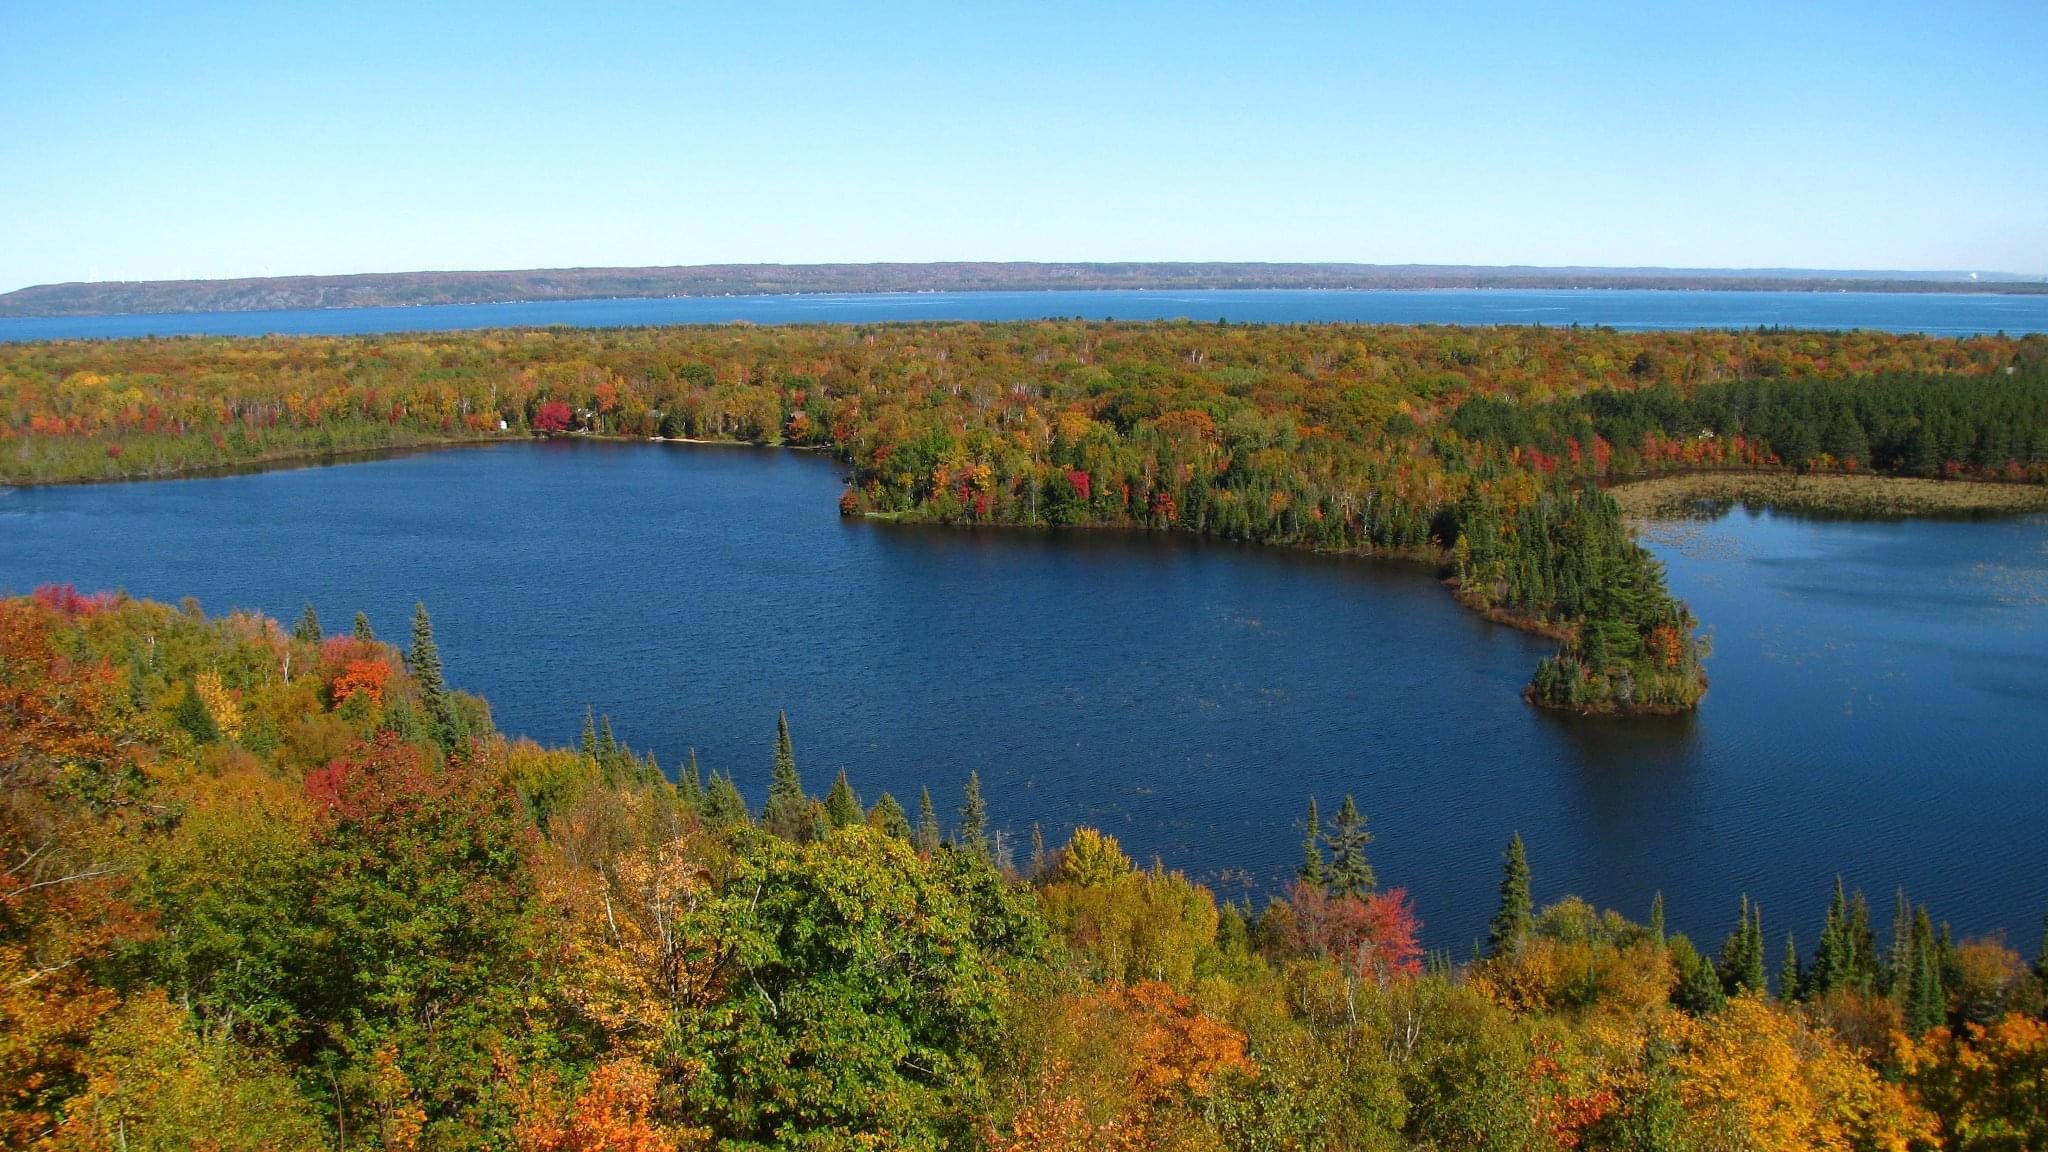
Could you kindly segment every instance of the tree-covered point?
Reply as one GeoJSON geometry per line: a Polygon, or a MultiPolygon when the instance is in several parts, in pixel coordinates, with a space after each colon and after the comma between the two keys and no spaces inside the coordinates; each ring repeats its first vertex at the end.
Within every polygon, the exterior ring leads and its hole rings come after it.
{"type": "Polygon", "coordinates": [[[1997,940],[1958,940],[1900,894],[1888,939],[1873,929],[1867,901],[1839,884],[1809,960],[1794,948],[1773,991],[1764,965],[1765,911],[1745,898],[1715,958],[1664,926],[1660,899],[1645,926],[1567,896],[1542,906],[1541,847],[1511,841],[1485,956],[1461,963],[1420,953],[1416,909],[1370,862],[1365,798],[1311,819],[1301,878],[1260,907],[1228,901],[1163,863],[1137,867],[1114,837],[1084,827],[1015,868],[1006,829],[967,777],[954,821],[924,792],[916,828],[886,794],[867,807],[848,773],[821,799],[805,787],[797,735],[766,717],[758,762],[703,771],[690,754],[671,781],[594,714],[577,749],[505,739],[430,655],[424,612],[407,655],[366,637],[321,635],[314,615],[289,631],[272,621],[47,589],[0,606],[0,1144],[41,1151],[189,1149],[575,1152],[697,1150],[1378,1150],[2030,1149],[2048,1142],[2039,1088],[2048,1065],[2048,950],[2031,965],[1997,940]],[[734,775],[765,783],[772,809],[749,808],[734,775]]]}
{"type": "Polygon", "coordinates": [[[1858,429],[1873,458],[1950,472],[2041,477],[2041,384],[2048,337],[1946,339],[1906,335],[1777,331],[1640,333],[1578,328],[1484,328],[1041,321],[1028,323],[512,331],[370,337],[188,338],[0,345],[0,479],[18,482],[146,476],[354,449],[540,434],[716,439],[830,448],[852,466],[843,511],[941,522],[1147,527],[1338,552],[1419,557],[1451,565],[1461,546],[1499,575],[1466,597],[1499,618],[1559,635],[1563,647],[1528,695],[1540,703],[1598,711],[1688,708],[1704,689],[1687,617],[1595,496],[1560,490],[1561,479],[1589,480],[1623,459],[1765,463],[1794,451],[1801,435],[1851,461],[1858,429]],[[1608,594],[1584,581],[1629,580],[1608,594]]]}

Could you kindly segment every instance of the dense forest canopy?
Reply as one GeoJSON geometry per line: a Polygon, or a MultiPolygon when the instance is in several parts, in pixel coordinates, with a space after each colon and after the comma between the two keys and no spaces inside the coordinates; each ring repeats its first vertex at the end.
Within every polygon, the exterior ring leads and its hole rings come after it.
{"type": "Polygon", "coordinates": [[[1226,901],[1162,863],[1137,866],[1112,837],[1084,827],[1013,856],[972,775],[914,799],[863,795],[842,771],[821,799],[802,771],[801,734],[765,720],[758,764],[664,767],[594,715],[575,749],[504,738],[441,660],[423,607],[401,651],[356,624],[333,632],[309,610],[292,626],[50,587],[0,605],[0,1142],[31,1149],[514,1149],[526,1152],[690,1149],[1291,1150],[2021,1150],[2048,1146],[2048,953],[2030,962],[1998,940],[1959,940],[1902,892],[1880,909],[1840,883],[1820,925],[1783,925],[1731,895],[1732,930],[1715,948],[1666,929],[1659,899],[1640,922],[1569,897],[1538,907],[1541,845],[1505,845],[1498,911],[1473,957],[1423,956],[1402,879],[1373,869],[1368,797],[1308,808],[1299,876],[1262,906],[1226,901]],[[750,808],[735,780],[766,778],[766,805],[750,808]]]}
{"type": "Polygon", "coordinates": [[[1561,650],[1531,680],[1531,700],[1590,713],[1690,709],[1706,687],[1692,618],[1594,483],[1618,475],[1707,466],[1897,472],[2037,483],[2048,480],[2048,338],[1963,338],[1781,331],[1644,333],[1575,329],[1044,322],[1005,324],[529,330],[382,337],[190,338],[0,346],[0,477],[16,482],[148,476],[307,454],[540,433],[729,440],[831,449],[852,465],[844,512],[954,523],[1148,527],[1339,552],[1427,558],[1445,565],[1465,602],[1497,619],[1557,636],[1561,650]]]}

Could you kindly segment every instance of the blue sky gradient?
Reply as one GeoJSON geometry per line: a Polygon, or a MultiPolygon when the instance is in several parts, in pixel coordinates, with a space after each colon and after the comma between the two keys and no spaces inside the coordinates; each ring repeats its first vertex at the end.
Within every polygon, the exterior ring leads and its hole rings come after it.
{"type": "Polygon", "coordinates": [[[2048,271],[2048,3],[1581,4],[1538,13],[1525,4],[716,5],[45,4],[0,0],[0,291],[38,282],[412,270],[762,261],[1227,259],[2048,271]]]}

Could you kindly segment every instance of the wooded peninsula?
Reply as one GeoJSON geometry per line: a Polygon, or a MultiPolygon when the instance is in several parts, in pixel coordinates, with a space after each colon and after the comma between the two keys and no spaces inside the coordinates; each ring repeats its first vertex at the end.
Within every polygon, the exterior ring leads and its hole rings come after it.
{"type": "Polygon", "coordinates": [[[1356,555],[1421,558],[1441,565],[1463,603],[1491,618],[1558,638],[1560,650],[1536,669],[1526,693],[1534,703],[1588,713],[1673,712],[1693,708],[1706,688],[1695,621],[1600,485],[1618,479],[1709,470],[1967,479],[2039,490],[2048,480],[2048,336],[1943,339],[1906,335],[1785,331],[1623,333],[1602,329],[1053,321],[1006,324],[518,330],[377,337],[183,338],[0,344],[0,478],[14,484],[146,477],[363,450],[541,435],[695,439],[827,448],[852,467],[842,512],[951,524],[1146,527],[1356,555]]]}
{"type": "Polygon", "coordinates": [[[1228,901],[1159,862],[1140,868],[1112,837],[1085,827],[1013,854],[972,773],[914,801],[861,796],[844,772],[815,797],[787,722],[764,723],[760,765],[663,766],[592,716],[576,748],[546,748],[495,733],[487,704],[454,688],[422,606],[402,652],[356,623],[331,633],[309,608],[294,625],[49,587],[0,602],[0,1142],[11,1148],[119,1152],[510,1149],[519,1152],[968,1149],[1004,1152],[1363,1150],[1718,1152],[1725,1149],[2016,1152],[2048,1146],[2048,948],[2031,964],[1999,940],[1961,940],[1898,892],[1882,943],[1869,900],[1838,882],[1823,922],[1778,935],[1758,905],[1731,898],[1734,927],[1713,951],[1666,927],[1660,896],[1641,922],[1570,897],[1537,907],[1542,844],[1504,846],[1498,910],[1471,956],[1425,955],[1400,877],[1375,873],[1367,815],[1354,799],[1307,812],[1298,874],[1260,906],[1228,901]],[[766,777],[765,804],[750,806],[735,779],[766,777]]]}

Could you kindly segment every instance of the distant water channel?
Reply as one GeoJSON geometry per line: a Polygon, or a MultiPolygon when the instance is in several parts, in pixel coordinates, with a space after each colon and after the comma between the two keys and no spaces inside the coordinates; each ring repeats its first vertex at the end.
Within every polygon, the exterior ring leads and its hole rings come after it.
{"type": "Polygon", "coordinates": [[[1152,291],[1117,290],[736,296],[564,301],[412,307],[45,318],[0,318],[0,341],[176,335],[353,334],[554,325],[597,327],[749,322],[762,324],[1007,321],[1062,317],[1288,323],[1355,323],[1505,325],[1604,325],[1620,329],[1752,328],[1762,326],[1828,329],[1867,329],[1949,336],[2048,331],[2048,295],[1818,292],[1601,290],[1445,290],[1411,291],[1281,290],[1152,291]]]}
{"type": "Polygon", "coordinates": [[[1886,907],[1900,884],[1968,934],[2003,928],[2030,954],[2048,897],[2048,517],[1976,522],[1826,523],[1739,511],[1715,522],[1654,525],[1647,537],[1714,636],[1713,690],[1696,718],[1596,723],[1534,712],[1516,694],[1547,645],[1461,611],[1427,569],[1153,535],[964,530],[851,522],[837,516],[838,467],[800,452],[640,445],[522,443],[233,477],[0,492],[0,591],[59,582],[291,617],[310,599],[333,630],[366,609],[381,635],[400,638],[414,600],[429,604],[451,679],[490,698],[502,729],[562,744],[575,739],[586,703],[611,716],[622,737],[673,765],[693,745],[705,767],[731,768],[757,802],[765,786],[776,709],[788,709],[806,782],[821,793],[842,765],[869,801],[885,788],[910,805],[922,783],[950,810],[971,768],[1020,854],[1033,821],[1056,843],[1076,821],[1105,827],[1134,852],[1215,879],[1278,882],[1295,866],[1305,799],[1355,794],[1371,820],[1381,882],[1411,890],[1433,945],[1464,951],[1491,913],[1499,852],[1513,831],[1527,838],[1542,899],[1573,891],[1641,918],[1661,887],[1674,924],[1718,939],[1743,892],[1763,902],[1774,949],[1789,926],[1809,943],[1836,872],[1886,907]]]}

